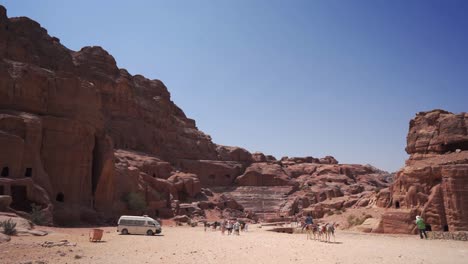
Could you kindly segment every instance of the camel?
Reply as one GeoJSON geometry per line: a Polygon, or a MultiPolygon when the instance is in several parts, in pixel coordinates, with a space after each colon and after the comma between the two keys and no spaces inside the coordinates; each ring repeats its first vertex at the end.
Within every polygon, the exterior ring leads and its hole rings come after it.
{"type": "Polygon", "coordinates": [[[312,240],[312,235],[314,240],[315,240],[319,239],[318,232],[318,226],[315,224],[308,224],[310,225],[306,225],[305,227],[307,235],[307,240],[310,239],[312,240]]]}
{"type": "Polygon", "coordinates": [[[331,242],[331,236],[333,236],[334,242],[336,242],[335,233],[334,235],[336,225],[335,223],[329,224],[331,223],[326,223],[328,224],[323,225],[321,230],[324,236],[325,240],[325,242],[331,242]]]}

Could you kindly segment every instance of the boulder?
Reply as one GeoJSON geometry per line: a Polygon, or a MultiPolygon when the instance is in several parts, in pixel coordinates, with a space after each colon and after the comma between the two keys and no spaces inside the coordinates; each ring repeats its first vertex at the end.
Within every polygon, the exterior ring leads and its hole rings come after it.
{"type": "Polygon", "coordinates": [[[181,193],[185,194],[190,197],[194,197],[201,192],[201,185],[197,175],[193,174],[178,172],[177,172],[173,174],[168,178],[168,181],[174,185],[175,189],[179,192],[179,196],[181,195],[180,192],[181,193]]]}
{"type": "Polygon", "coordinates": [[[379,227],[380,223],[380,219],[372,218],[368,218],[360,225],[356,227],[357,230],[361,232],[370,233],[375,232],[379,227]]]}
{"type": "Polygon", "coordinates": [[[190,219],[187,215],[180,215],[176,216],[173,218],[172,219],[177,222],[186,223],[187,223],[191,220],[190,219]]]}
{"type": "Polygon", "coordinates": [[[267,162],[267,158],[266,157],[263,153],[259,152],[254,152],[256,153],[252,153],[252,158],[253,162],[267,162]]]}

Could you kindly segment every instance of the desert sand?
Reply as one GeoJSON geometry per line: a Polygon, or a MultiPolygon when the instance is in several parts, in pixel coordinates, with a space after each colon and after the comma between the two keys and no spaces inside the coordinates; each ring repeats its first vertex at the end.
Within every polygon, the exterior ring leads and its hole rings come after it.
{"type": "Polygon", "coordinates": [[[49,235],[42,237],[21,236],[13,237],[11,242],[0,244],[1,259],[0,263],[145,263],[290,263],[422,263],[466,263],[468,256],[468,243],[458,241],[422,240],[416,235],[382,235],[348,232],[337,230],[336,243],[329,243],[307,240],[305,234],[286,234],[271,232],[253,225],[247,233],[243,233],[239,236],[222,236],[219,231],[204,231],[203,227],[178,227],[164,226],[162,234],[157,236],[129,235],[124,236],[117,233],[115,227],[106,227],[102,242],[92,243],[88,241],[88,228],[41,228],[51,231],[49,235]],[[48,248],[40,246],[45,241],[58,242],[65,239],[77,246],[64,246],[48,248]]]}

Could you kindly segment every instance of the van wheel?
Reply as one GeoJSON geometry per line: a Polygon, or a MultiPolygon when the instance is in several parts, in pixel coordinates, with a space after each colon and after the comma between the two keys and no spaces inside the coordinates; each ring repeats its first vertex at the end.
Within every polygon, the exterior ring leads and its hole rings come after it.
{"type": "Polygon", "coordinates": [[[128,230],[127,229],[123,229],[121,232],[122,235],[127,235],[128,234],[128,230]]]}
{"type": "Polygon", "coordinates": [[[146,234],[149,236],[153,236],[154,234],[152,230],[148,230],[146,234]]]}

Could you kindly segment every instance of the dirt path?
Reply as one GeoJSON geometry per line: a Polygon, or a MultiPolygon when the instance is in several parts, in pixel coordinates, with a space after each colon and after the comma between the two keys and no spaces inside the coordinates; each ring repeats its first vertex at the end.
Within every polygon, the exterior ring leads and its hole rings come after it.
{"type": "Polygon", "coordinates": [[[468,256],[468,243],[459,241],[421,240],[416,236],[397,235],[373,235],[338,231],[336,244],[331,244],[315,241],[307,241],[305,235],[297,234],[282,234],[270,232],[251,226],[251,231],[237,236],[222,236],[220,232],[204,231],[202,227],[169,227],[165,226],[162,236],[139,236],[133,235],[123,236],[116,233],[114,227],[105,228],[104,242],[98,243],[89,243],[87,235],[88,229],[61,229],[53,228],[54,233],[44,237],[15,237],[8,243],[0,244],[0,263],[23,263],[29,261],[43,261],[47,263],[205,263],[240,263],[244,264],[255,263],[382,263],[388,264],[393,263],[454,263],[466,263],[468,256]],[[72,243],[77,243],[77,247],[69,246],[46,248],[39,246],[45,241],[57,242],[65,238],[72,243]]]}

